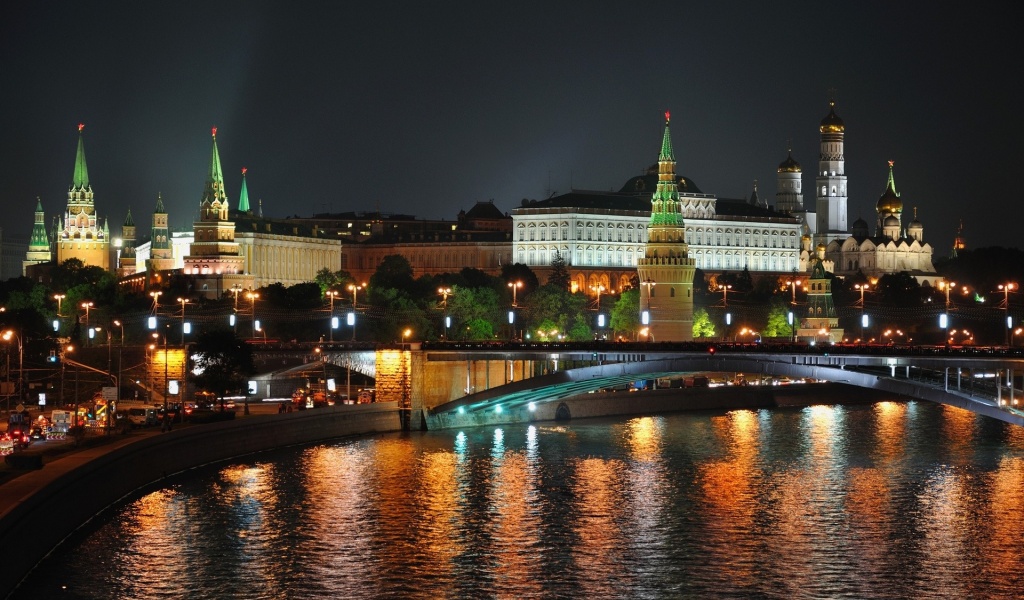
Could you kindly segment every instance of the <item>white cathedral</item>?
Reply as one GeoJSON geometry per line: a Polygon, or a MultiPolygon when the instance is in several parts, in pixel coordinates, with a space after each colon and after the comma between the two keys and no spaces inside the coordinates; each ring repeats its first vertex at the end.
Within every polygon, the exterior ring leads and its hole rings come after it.
{"type": "Polygon", "coordinates": [[[914,210],[914,218],[908,225],[903,223],[903,203],[896,189],[893,172],[894,163],[890,160],[887,184],[876,204],[876,220],[874,232],[869,232],[869,224],[860,218],[847,230],[848,204],[847,177],[845,173],[844,144],[845,124],[835,112],[835,103],[830,101],[830,113],[820,122],[821,146],[815,189],[816,198],[815,213],[802,210],[801,167],[790,155],[778,168],[778,189],[776,197],[777,212],[789,212],[802,218],[805,225],[800,258],[801,271],[806,272],[820,253],[824,254],[823,267],[839,276],[846,277],[861,274],[873,281],[886,274],[906,272],[921,284],[935,285],[939,278],[932,263],[933,247],[924,240],[923,227],[914,210]]]}

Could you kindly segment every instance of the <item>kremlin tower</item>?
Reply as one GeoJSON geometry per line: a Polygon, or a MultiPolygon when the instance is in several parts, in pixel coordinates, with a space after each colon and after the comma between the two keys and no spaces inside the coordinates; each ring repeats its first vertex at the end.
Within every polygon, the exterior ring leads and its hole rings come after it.
{"type": "Polygon", "coordinates": [[[58,265],[71,258],[78,258],[85,266],[98,266],[105,270],[110,270],[110,253],[109,232],[106,222],[100,225],[94,205],[94,194],[90,184],[84,151],[83,133],[84,125],[79,124],[79,136],[73,180],[68,192],[66,212],[62,223],[58,223],[58,236],[56,240],[56,260],[58,265]]]}
{"type": "Polygon", "coordinates": [[[658,183],[651,200],[651,214],[644,256],[638,260],[638,274],[640,285],[640,302],[643,323],[649,327],[649,341],[691,341],[693,337],[693,282],[696,262],[688,255],[681,204],[678,188],[669,126],[670,114],[666,112],[662,146],[658,163],[658,183]]]}

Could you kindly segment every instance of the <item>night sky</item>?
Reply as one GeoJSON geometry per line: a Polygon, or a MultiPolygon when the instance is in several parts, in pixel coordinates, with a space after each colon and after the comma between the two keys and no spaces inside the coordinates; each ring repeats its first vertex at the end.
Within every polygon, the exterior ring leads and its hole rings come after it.
{"type": "Polygon", "coordinates": [[[890,158],[907,215],[916,208],[936,257],[947,256],[961,217],[969,247],[1017,246],[1023,130],[1018,100],[1021,47],[1009,16],[992,12],[936,12],[937,4],[896,3],[476,2],[77,2],[9,2],[0,12],[2,103],[0,141],[4,235],[28,238],[37,195],[42,199],[48,222],[66,206],[80,122],[85,124],[85,147],[97,208],[117,237],[129,206],[142,236],[147,235],[157,194],[161,192],[174,229],[192,229],[210,157],[210,128],[215,126],[231,207],[237,206],[242,167],[247,167],[250,202],[272,217],[347,211],[379,211],[454,220],[459,210],[489,199],[507,213],[525,198],[538,199],[575,189],[613,190],[657,160],[665,110],[670,111],[678,173],[690,177],[704,192],[727,198],[748,197],[757,179],[760,195],[774,205],[776,169],[791,146],[804,171],[805,204],[812,209],[820,121],[827,113],[831,88],[846,129],[846,170],[850,188],[849,218],[874,222],[874,204],[884,190],[890,158]]]}

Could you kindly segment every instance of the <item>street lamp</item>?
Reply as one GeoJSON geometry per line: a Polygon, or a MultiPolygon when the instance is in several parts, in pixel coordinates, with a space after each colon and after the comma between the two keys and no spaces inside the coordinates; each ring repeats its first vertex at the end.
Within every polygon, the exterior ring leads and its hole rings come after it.
{"type": "Polygon", "coordinates": [[[149,294],[153,299],[152,314],[156,314],[158,312],[159,304],[158,306],[159,298],[163,292],[161,291],[154,291],[149,293],[149,294]]]}
{"type": "Polygon", "coordinates": [[[94,305],[93,302],[81,302],[81,307],[85,309],[86,313],[86,330],[89,331],[89,316],[91,307],[94,305]]]}
{"type": "Polygon", "coordinates": [[[727,298],[728,290],[732,288],[732,284],[720,284],[719,289],[723,294],[723,307],[727,307],[727,298]]]}
{"type": "Polygon", "coordinates": [[[334,317],[333,308],[334,300],[339,296],[339,292],[332,290],[327,290],[324,295],[329,299],[330,305],[330,316],[329,337],[329,341],[333,342],[333,330],[336,325],[336,321],[334,317]]]}
{"type": "Polygon", "coordinates": [[[181,305],[181,345],[184,345],[185,325],[185,306],[189,301],[188,299],[179,297],[177,300],[181,305]]]}
{"type": "MultiPolygon", "coordinates": [[[[164,419],[163,420],[162,431],[169,431],[171,427],[170,419],[168,411],[168,394],[169,396],[168,369],[167,340],[166,334],[160,334],[155,332],[151,334],[155,341],[163,337],[163,346],[164,354],[163,358],[165,367],[164,372],[163,410],[164,419]]],[[[154,358],[156,355],[154,343],[154,358]]]]}
{"type": "Polygon", "coordinates": [[[247,292],[246,296],[251,302],[252,324],[252,334],[251,338],[254,339],[256,338],[257,326],[257,321],[255,312],[255,308],[256,300],[260,297],[258,293],[254,292],[247,292]]]}
{"type": "MultiPolygon", "coordinates": [[[[950,323],[950,291],[955,288],[957,284],[954,282],[942,280],[938,284],[939,289],[944,290],[945,296],[945,313],[940,316],[940,327],[948,330],[950,323]]],[[[950,341],[947,335],[946,340],[946,346],[948,347],[950,341]]]]}
{"type": "Polygon", "coordinates": [[[596,298],[596,310],[600,311],[600,296],[602,292],[606,291],[606,288],[601,284],[596,284],[598,285],[591,286],[591,290],[595,292],[596,298]]]}
{"type": "MultiPolygon", "coordinates": [[[[20,400],[22,399],[23,389],[23,376],[24,372],[23,365],[23,347],[22,338],[12,330],[3,331],[2,339],[8,343],[13,338],[17,339],[19,355],[18,395],[20,400]]],[[[8,351],[7,383],[10,383],[10,354],[8,351]]],[[[8,396],[7,409],[10,413],[10,396],[8,396]]]]}
{"type": "Polygon", "coordinates": [[[357,299],[358,291],[365,288],[366,283],[357,285],[355,284],[349,284],[347,287],[348,290],[352,292],[352,305],[354,311],[357,306],[357,299]]]}
{"type": "Polygon", "coordinates": [[[58,305],[57,316],[61,318],[61,305],[62,301],[66,296],[66,294],[56,294],[52,297],[57,301],[58,305]]]}
{"type": "Polygon", "coordinates": [[[442,339],[446,339],[449,320],[447,313],[447,296],[452,293],[451,288],[445,287],[438,288],[438,292],[442,297],[444,322],[444,326],[442,339]]]}
{"type": "Polygon", "coordinates": [[[523,286],[522,281],[517,281],[513,282],[508,282],[506,285],[512,289],[513,297],[512,307],[514,308],[517,307],[517,302],[516,298],[517,294],[517,290],[523,286]]]}
{"type": "Polygon", "coordinates": [[[802,281],[797,279],[790,279],[787,283],[791,288],[791,304],[796,306],[795,288],[802,285],[802,281]]]}
{"type": "Polygon", "coordinates": [[[861,328],[862,332],[861,336],[862,344],[865,337],[865,329],[867,322],[865,311],[865,304],[864,293],[870,288],[870,284],[866,283],[861,284],[859,283],[853,286],[856,291],[857,289],[860,293],[861,321],[861,328]]]}
{"type": "Polygon", "coordinates": [[[1010,330],[1012,327],[1012,322],[1009,313],[1009,301],[1008,296],[1009,292],[1018,288],[1017,284],[1013,283],[1007,283],[998,285],[999,290],[1004,293],[1004,300],[1003,305],[1006,325],[1005,338],[1005,344],[1008,348],[1010,345],[1010,330]]]}
{"type": "Polygon", "coordinates": [[[403,332],[402,337],[403,343],[404,347],[407,343],[408,338],[411,336],[412,331],[410,328],[406,328],[403,332]]]}

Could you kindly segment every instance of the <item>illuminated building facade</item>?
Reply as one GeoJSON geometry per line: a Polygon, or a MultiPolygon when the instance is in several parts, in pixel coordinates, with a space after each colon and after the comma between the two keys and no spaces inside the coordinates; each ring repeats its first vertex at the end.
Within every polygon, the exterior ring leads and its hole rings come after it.
{"type": "Polygon", "coordinates": [[[249,290],[253,285],[253,278],[245,272],[243,258],[235,238],[235,222],[229,218],[229,205],[224,183],[216,137],[217,129],[213,128],[210,166],[200,205],[199,218],[193,225],[194,240],[190,247],[189,254],[184,259],[184,273],[195,277],[197,290],[206,297],[218,298],[236,285],[249,290]]]}
{"type": "Polygon", "coordinates": [[[106,219],[101,225],[96,212],[94,193],[90,184],[84,149],[83,133],[84,125],[80,124],[78,144],[73,179],[67,195],[67,204],[63,220],[57,224],[56,249],[56,260],[58,265],[71,258],[80,259],[85,266],[97,266],[106,270],[110,270],[110,237],[106,219]]]}

